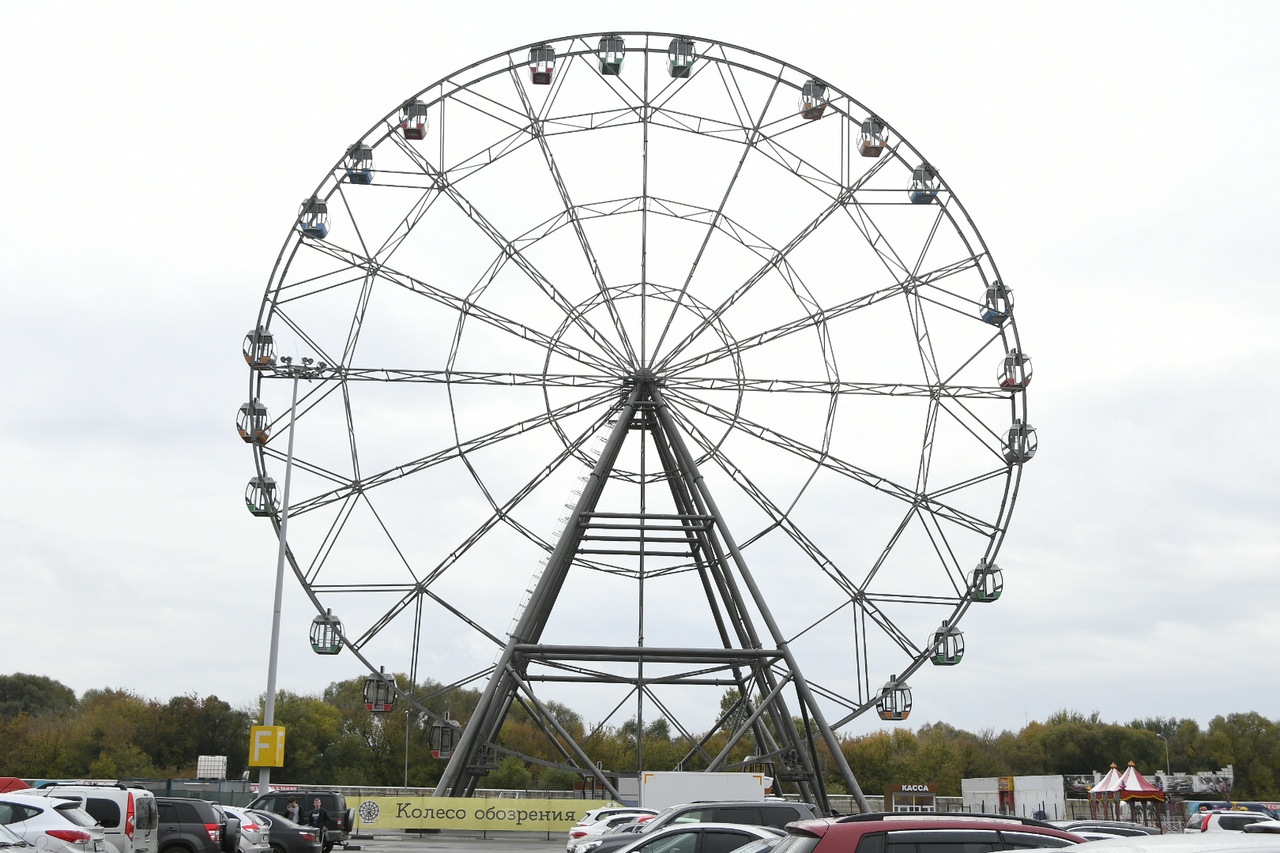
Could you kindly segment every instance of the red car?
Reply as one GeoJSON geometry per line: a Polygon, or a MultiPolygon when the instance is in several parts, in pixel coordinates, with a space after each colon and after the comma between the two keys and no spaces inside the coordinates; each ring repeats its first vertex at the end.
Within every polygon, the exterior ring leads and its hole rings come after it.
{"type": "Polygon", "coordinates": [[[873,813],[796,822],[787,826],[788,836],[774,848],[773,853],[957,853],[989,853],[993,851],[1062,847],[1082,843],[1087,839],[1039,821],[1010,816],[939,813],[873,813]]]}

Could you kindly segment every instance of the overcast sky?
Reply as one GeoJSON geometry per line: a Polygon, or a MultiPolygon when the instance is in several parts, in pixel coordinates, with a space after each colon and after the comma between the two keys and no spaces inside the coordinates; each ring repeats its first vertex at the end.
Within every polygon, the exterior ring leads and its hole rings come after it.
{"type": "MultiPolygon", "coordinates": [[[[6,5],[0,40],[0,147],[8,164],[0,210],[0,278],[7,403],[0,418],[0,534],[8,640],[0,654],[0,671],[45,674],[79,691],[112,686],[161,700],[192,691],[246,706],[264,690],[276,540],[240,503],[253,463],[232,427],[246,384],[239,348],[298,207],[340,152],[388,110],[432,81],[481,58],[539,39],[611,29],[685,32],[752,48],[812,70],[890,120],[947,175],[1017,293],[1018,330],[1037,367],[1030,405],[1039,439],[1000,559],[1007,589],[998,606],[971,611],[963,625],[969,652],[961,668],[925,668],[914,681],[913,725],[939,720],[971,730],[1014,730],[1066,707],[1121,722],[1155,715],[1197,718],[1252,710],[1277,719],[1280,482],[1276,207],[1280,14],[1271,3],[804,3],[372,3],[320,2],[303,4],[31,3],[6,5]]],[[[353,658],[317,659],[302,641],[313,612],[295,584],[286,587],[280,688],[316,694],[332,681],[361,674],[353,658]]],[[[882,725],[865,717],[845,730],[856,735],[882,725]]]]}

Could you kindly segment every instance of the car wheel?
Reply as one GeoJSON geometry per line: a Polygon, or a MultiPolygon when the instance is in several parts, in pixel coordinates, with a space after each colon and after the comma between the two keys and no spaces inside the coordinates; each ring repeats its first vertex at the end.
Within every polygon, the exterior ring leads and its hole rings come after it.
{"type": "Polygon", "coordinates": [[[270,846],[273,853],[286,853],[286,852],[283,846],[273,843],[270,846]]]}

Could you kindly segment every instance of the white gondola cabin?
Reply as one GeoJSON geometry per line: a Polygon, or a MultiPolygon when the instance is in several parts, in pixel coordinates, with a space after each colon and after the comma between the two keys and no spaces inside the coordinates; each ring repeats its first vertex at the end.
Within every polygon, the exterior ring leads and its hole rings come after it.
{"type": "Polygon", "coordinates": [[[1015,349],[1009,351],[1001,362],[997,377],[1000,387],[1007,389],[1014,390],[1026,388],[1030,383],[1033,371],[1031,357],[1015,349]]]}
{"type": "Polygon", "coordinates": [[[1030,460],[1035,454],[1037,447],[1037,439],[1035,431],[1031,425],[1015,420],[1003,439],[1002,449],[1005,460],[1011,465],[1024,463],[1030,460]]]}
{"type": "Polygon", "coordinates": [[[376,713],[386,713],[392,711],[395,705],[397,692],[397,687],[394,676],[386,673],[384,669],[380,668],[380,673],[367,676],[364,688],[364,699],[367,710],[376,713]]]}
{"type": "Polygon", "coordinates": [[[971,584],[973,592],[972,601],[987,603],[1000,599],[1003,589],[1003,578],[1001,569],[995,564],[982,559],[978,563],[972,573],[971,584]]]}
{"type": "Polygon", "coordinates": [[[451,757],[460,732],[458,724],[450,718],[449,712],[445,712],[443,721],[436,722],[431,725],[429,737],[431,754],[433,758],[446,760],[451,757]]]}
{"type": "Polygon", "coordinates": [[[862,123],[858,139],[858,150],[860,155],[864,157],[879,157],[885,148],[887,143],[884,124],[876,118],[870,118],[862,123]]]}
{"type": "Polygon", "coordinates": [[[549,85],[553,80],[556,57],[554,48],[547,43],[530,49],[529,56],[529,68],[532,84],[537,85],[549,85]]]}
{"type": "Polygon", "coordinates": [[[258,327],[246,334],[242,347],[242,350],[246,363],[255,368],[261,368],[274,366],[276,359],[276,350],[272,333],[263,327],[258,327]]]}
{"type": "Polygon", "coordinates": [[[877,713],[881,720],[890,721],[901,721],[908,718],[911,710],[912,702],[911,689],[904,683],[898,681],[896,675],[891,675],[889,680],[882,689],[880,697],[877,701],[877,713]]]}
{"type": "Polygon", "coordinates": [[[912,204],[927,204],[932,202],[937,196],[940,186],[940,178],[934,169],[927,164],[923,163],[913,170],[911,186],[909,190],[909,198],[912,204]]]}
{"type": "Polygon", "coordinates": [[[314,196],[303,201],[299,211],[298,226],[303,235],[316,239],[325,239],[329,232],[329,217],[326,201],[314,196]]]}
{"type": "Polygon", "coordinates": [[[671,40],[668,51],[668,71],[671,78],[689,78],[696,56],[695,44],[691,39],[677,37],[671,40]]]}
{"type": "Polygon", "coordinates": [[[625,41],[618,35],[605,35],[599,40],[597,52],[600,73],[606,75],[616,75],[620,74],[623,64],[625,53],[625,41]]]}
{"type": "Polygon", "coordinates": [[[964,651],[963,633],[956,627],[944,621],[933,634],[931,640],[932,653],[931,661],[934,665],[943,666],[952,666],[958,664],[963,657],[964,651]]]}
{"type": "Polygon", "coordinates": [[[342,626],[340,621],[333,615],[331,610],[327,610],[325,614],[318,615],[313,620],[310,632],[310,640],[314,653],[322,655],[336,655],[341,651],[342,643],[342,626]]]}
{"type": "Polygon", "coordinates": [[[805,120],[816,120],[821,118],[829,102],[828,89],[826,84],[816,79],[811,79],[803,84],[798,101],[799,113],[805,120]]]}
{"type": "Polygon", "coordinates": [[[348,148],[344,165],[347,179],[350,183],[365,185],[371,184],[373,180],[373,150],[370,146],[359,143],[348,148]]]}
{"type": "Polygon", "coordinates": [[[256,399],[241,406],[237,420],[237,429],[243,441],[247,443],[266,444],[270,433],[268,409],[256,399]]]}
{"type": "Polygon", "coordinates": [[[271,477],[260,477],[254,476],[248,483],[245,493],[245,499],[246,507],[252,515],[259,517],[270,517],[279,511],[276,482],[271,477]]]}
{"type": "Polygon", "coordinates": [[[1001,281],[997,280],[987,287],[982,310],[980,314],[982,320],[987,323],[998,326],[1003,325],[1012,313],[1013,305],[1012,290],[1004,286],[1001,281]]]}
{"type": "Polygon", "coordinates": [[[428,127],[428,120],[427,105],[417,98],[403,103],[400,113],[400,127],[405,140],[421,140],[425,138],[428,127]]]}

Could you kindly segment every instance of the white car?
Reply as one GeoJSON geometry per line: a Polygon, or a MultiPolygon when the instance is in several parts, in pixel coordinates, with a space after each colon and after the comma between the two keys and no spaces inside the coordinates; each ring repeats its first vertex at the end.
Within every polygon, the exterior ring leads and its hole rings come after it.
{"type": "Polygon", "coordinates": [[[633,808],[623,809],[619,808],[595,810],[593,811],[608,811],[605,815],[599,816],[592,822],[580,822],[570,830],[565,853],[572,853],[575,847],[593,837],[601,835],[620,825],[633,822],[642,817],[651,817],[657,813],[652,809],[633,808]]]}
{"type": "Polygon", "coordinates": [[[158,811],[154,793],[139,786],[105,782],[89,784],[53,784],[34,789],[21,789],[18,793],[58,798],[72,801],[96,820],[103,829],[109,853],[158,853],[158,811]]]}
{"type": "Polygon", "coordinates": [[[29,843],[47,853],[105,853],[106,846],[104,830],[91,815],[79,808],[76,802],[57,798],[11,792],[0,794],[0,822],[29,843]]]}
{"type": "Polygon", "coordinates": [[[1189,819],[1183,833],[1188,834],[1206,832],[1229,831],[1240,832],[1249,824],[1271,820],[1270,815],[1262,812],[1243,810],[1214,810],[1194,813],[1189,819]]]}
{"type": "Polygon", "coordinates": [[[764,838],[778,838],[784,835],[783,831],[772,827],[708,822],[696,823],[672,824],[652,832],[637,835],[635,840],[616,853],[725,853],[764,838]]]}
{"type": "Polygon", "coordinates": [[[250,812],[239,808],[223,805],[223,809],[228,815],[239,819],[241,831],[238,848],[239,853],[270,853],[270,838],[268,825],[250,812]]]}

